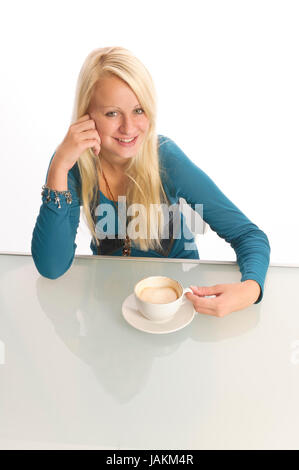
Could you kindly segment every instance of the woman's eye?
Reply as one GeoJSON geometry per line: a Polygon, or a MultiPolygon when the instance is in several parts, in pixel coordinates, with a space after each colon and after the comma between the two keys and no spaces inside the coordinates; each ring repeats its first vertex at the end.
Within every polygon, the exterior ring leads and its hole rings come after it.
{"type": "MultiPolygon", "coordinates": [[[[111,117],[111,116],[113,113],[117,113],[116,111],[113,111],[106,113],[106,116],[111,117]]],[[[134,111],[141,111],[141,113],[138,112],[137,114],[141,114],[145,112],[144,111],[142,108],[138,108],[134,111]]]]}

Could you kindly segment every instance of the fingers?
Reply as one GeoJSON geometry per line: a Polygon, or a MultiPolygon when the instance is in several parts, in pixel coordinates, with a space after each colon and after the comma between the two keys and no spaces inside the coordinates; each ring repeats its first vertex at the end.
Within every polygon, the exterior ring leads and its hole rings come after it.
{"type": "Polygon", "coordinates": [[[210,296],[219,294],[223,292],[223,285],[222,285],[218,284],[220,285],[209,286],[205,287],[207,286],[200,287],[202,286],[190,286],[197,295],[204,296],[210,296]]]}
{"type": "Polygon", "coordinates": [[[204,296],[204,295],[200,289],[200,287],[198,286],[190,286],[191,290],[192,288],[193,293],[199,296],[204,296]]]}
{"type": "Polygon", "coordinates": [[[101,145],[101,139],[97,131],[95,130],[87,130],[82,133],[82,138],[87,139],[94,139],[98,141],[99,145],[101,145]]]}
{"type": "Polygon", "coordinates": [[[101,140],[99,134],[96,132],[98,131],[88,131],[90,132],[85,132],[82,134],[90,134],[90,138],[94,137],[92,143],[96,145],[93,145],[93,150],[95,154],[95,155],[99,156],[99,155],[101,148],[101,140]]]}
{"type": "Polygon", "coordinates": [[[89,134],[83,137],[91,139],[93,137],[98,140],[100,145],[101,145],[101,140],[95,120],[92,118],[90,114],[86,114],[80,118],[74,125],[76,125],[76,132],[84,132],[84,133],[89,130],[93,130],[94,134],[91,135],[89,134]]]}
{"type": "Polygon", "coordinates": [[[194,307],[197,312],[202,313],[212,314],[212,313],[215,309],[215,303],[214,305],[215,300],[213,299],[202,297],[189,293],[185,293],[186,297],[192,302],[194,307]]]}
{"type": "Polygon", "coordinates": [[[85,145],[86,143],[86,148],[92,148],[95,154],[96,155],[98,156],[100,152],[101,148],[101,146],[99,145],[97,140],[93,139],[89,140],[84,140],[85,145]]]}
{"type": "Polygon", "coordinates": [[[77,122],[72,125],[73,128],[76,133],[79,133],[90,130],[95,130],[95,123],[93,120],[89,119],[82,122],[77,122]]]}
{"type": "Polygon", "coordinates": [[[77,134],[77,132],[81,132],[89,130],[95,130],[97,133],[95,121],[91,118],[89,114],[86,114],[76,121],[71,127],[75,129],[74,130],[77,134]]]}
{"type": "MultiPolygon", "coordinates": [[[[194,309],[199,313],[216,316],[219,316],[219,310],[220,306],[219,301],[219,295],[218,297],[214,295],[209,297],[208,295],[207,297],[200,295],[195,292],[194,294],[186,293],[185,295],[193,304],[194,309]]],[[[200,289],[193,286],[189,286],[195,291],[197,290],[200,291],[200,289]]]]}
{"type": "Polygon", "coordinates": [[[98,156],[100,152],[101,148],[101,138],[98,132],[95,122],[91,117],[89,113],[82,116],[74,123],[70,127],[70,133],[73,135],[76,142],[82,142],[84,148],[93,148],[94,154],[98,156]]]}

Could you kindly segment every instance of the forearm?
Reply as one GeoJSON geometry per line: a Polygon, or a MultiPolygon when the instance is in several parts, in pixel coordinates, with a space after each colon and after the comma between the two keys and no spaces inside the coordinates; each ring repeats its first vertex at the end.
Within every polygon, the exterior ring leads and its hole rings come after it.
{"type": "Polygon", "coordinates": [[[42,194],[42,203],[32,235],[31,250],[32,256],[37,269],[42,276],[52,279],[54,279],[64,274],[69,268],[74,258],[76,246],[75,240],[80,217],[80,200],[78,196],[78,182],[72,168],[69,172],[64,171],[57,165],[53,155],[48,170],[46,180],[47,185],[51,191],[45,189],[42,194]],[[69,191],[71,198],[68,193],[64,194],[59,194],[59,203],[57,203],[54,190],[59,191],[69,191]]]}
{"type": "Polygon", "coordinates": [[[259,298],[262,292],[261,287],[257,281],[249,279],[249,280],[242,281],[242,284],[246,286],[247,289],[250,294],[249,295],[253,298],[252,303],[255,303],[259,298]]]}
{"type": "Polygon", "coordinates": [[[46,195],[43,196],[43,203],[41,206],[32,235],[31,250],[32,256],[37,269],[42,276],[49,278],[54,279],[64,274],[68,269],[72,263],[75,253],[75,243],[76,231],[79,221],[80,207],[69,208],[72,204],[68,205],[63,195],[60,199],[61,205],[60,209],[55,202],[53,191],[51,191],[51,201],[45,202],[46,195]]]}
{"type": "Polygon", "coordinates": [[[47,187],[58,191],[67,191],[68,189],[68,172],[59,165],[57,154],[56,153],[51,163],[48,174],[46,185],[47,187]]]}
{"type": "Polygon", "coordinates": [[[231,245],[235,251],[242,276],[241,281],[244,282],[248,280],[256,281],[260,288],[260,293],[258,299],[259,303],[262,299],[265,279],[269,264],[270,258],[270,247],[268,239],[266,235],[263,231],[256,229],[243,235],[237,239],[233,240],[231,245]]]}

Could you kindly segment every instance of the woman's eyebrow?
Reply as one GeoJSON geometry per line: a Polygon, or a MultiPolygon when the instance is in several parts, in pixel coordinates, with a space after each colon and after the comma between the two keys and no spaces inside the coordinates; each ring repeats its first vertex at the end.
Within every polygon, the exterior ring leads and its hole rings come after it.
{"type": "MultiPolygon", "coordinates": [[[[122,109],[117,106],[112,105],[108,105],[106,106],[98,106],[103,108],[110,107],[117,108],[118,109],[122,109]]],[[[140,104],[136,105],[133,109],[137,107],[140,107],[140,104]]]]}

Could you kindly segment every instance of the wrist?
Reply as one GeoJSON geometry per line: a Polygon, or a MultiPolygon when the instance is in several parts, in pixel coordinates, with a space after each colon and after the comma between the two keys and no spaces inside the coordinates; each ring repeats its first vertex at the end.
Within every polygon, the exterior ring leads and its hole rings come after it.
{"type": "Polygon", "coordinates": [[[48,175],[46,185],[49,188],[59,191],[67,191],[68,189],[68,172],[67,172],[62,169],[51,164],[48,175]]]}
{"type": "Polygon", "coordinates": [[[253,303],[255,303],[258,299],[260,296],[261,292],[261,288],[258,282],[252,279],[250,279],[248,280],[242,281],[242,285],[243,284],[252,292],[252,296],[254,299],[253,303]]]}
{"type": "Polygon", "coordinates": [[[50,170],[61,175],[68,175],[69,168],[65,168],[62,163],[62,159],[59,153],[57,151],[54,156],[52,161],[50,170]]]}

